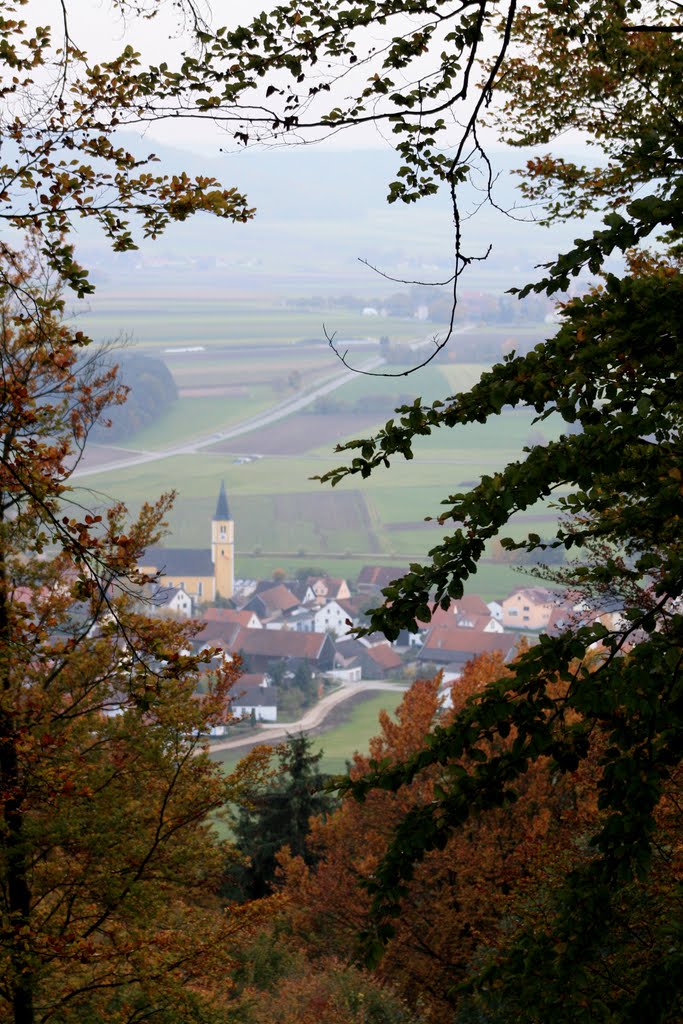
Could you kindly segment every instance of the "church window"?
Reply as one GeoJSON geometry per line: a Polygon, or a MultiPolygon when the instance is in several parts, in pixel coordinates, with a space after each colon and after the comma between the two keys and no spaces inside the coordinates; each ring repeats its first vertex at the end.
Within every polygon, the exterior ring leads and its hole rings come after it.
{"type": "Polygon", "coordinates": [[[197,596],[200,597],[203,595],[203,584],[200,580],[197,583],[197,596]]]}
{"type": "Polygon", "coordinates": [[[220,527],[220,538],[221,540],[225,540],[227,533],[226,527],[222,524],[220,527]]]}

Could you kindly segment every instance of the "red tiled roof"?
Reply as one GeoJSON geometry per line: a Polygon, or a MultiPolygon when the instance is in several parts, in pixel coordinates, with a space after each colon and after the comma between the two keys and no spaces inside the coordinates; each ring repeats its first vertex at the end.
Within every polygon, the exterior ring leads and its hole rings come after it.
{"type": "MultiPolygon", "coordinates": [[[[463,614],[462,619],[473,625],[470,626],[476,630],[484,631],[485,627],[489,624],[492,618],[490,613],[480,615],[466,613],[468,614],[463,614]]],[[[459,614],[458,619],[461,618],[459,614]]]]}
{"type": "Polygon", "coordinates": [[[487,619],[491,617],[489,608],[480,596],[475,594],[470,594],[458,599],[455,603],[457,606],[457,614],[469,617],[472,616],[486,616],[487,619]]]}
{"type": "Polygon", "coordinates": [[[258,597],[263,603],[269,612],[284,611],[296,606],[299,604],[299,600],[283,583],[259,592],[258,597]]]}
{"type": "Polygon", "coordinates": [[[407,570],[401,567],[378,566],[364,566],[361,571],[358,577],[358,583],[362,585],[376,587],[380,589],[387,586],[392,582],[405,574],[407,570]]]}
{"type": "Polygon", "coordinates": [[[432,615],[430,620],[426,622],[420,622],[419,625],[426,627],[431,625],[433,627],[442,627],[453,628],[457,625],[455,616],[456,610],[455,605],[451,604],[449,608],[444,610],[439,605],[431,606],[432,610],[432,615]]]}
{"type": "Polygon", "coordinates": [[[262,686],[265,680],[265,673],[245,673],[240,675],[234,688],[238,694],[241,690],[253,689],[251,688],[262,686]]]}
{"type": "Polygon", "coordinates": [[[309,633],[280,630],[248,629],[241,628],[236,638],[233,647],[234,651],[242,651],[247,655],[251,654],[284,658],[298,658],[317,659],[320,655],[325,642],[330,640],[326,633],[309,633]]]}
{"type": "Polygon", "coordinates": [[[442,627],[437,627],[430,630],[422,650],[445,650],[476,654],[498,651],[506,653],[514,646],[515,637],[510,634],[492,633],[486,633],[471,628],[461,627],[448,628],[442,627]]]}
{"type": "Polygon", "coordinates": [[[201,647],[205,644],[220,647],[225,650],[235,650],[234,646],[235,640],[240,631],[241,627],[238,623],[220,622],[206,622],[201,630],[194,639],[194,644],[201,647]]]}
{"type": "Polygon", "coordinates": [[[365,653],[368,657],[383,670],[388,670],[402,666],[402,658],[389,645],[378,645],[368,649],[365,653]]]}
{"type": "Polygon", "coordinates": [[[201,614],[201,620],[207,622],[235,623],[246,628],[254,617],[258,618],[255,612],[247,610],[241,610],[226,608],[207,608],[201,614]]]}

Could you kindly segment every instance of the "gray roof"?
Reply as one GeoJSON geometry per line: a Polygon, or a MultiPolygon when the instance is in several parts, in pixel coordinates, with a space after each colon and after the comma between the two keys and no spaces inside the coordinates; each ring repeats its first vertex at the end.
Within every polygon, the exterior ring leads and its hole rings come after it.
{"type": "MultiPolygon", "coordinates": [[[[277,690],[273,687],[269,687],[256,686],[238,692],[233,701],[233,707],[254,707],[277,706],[277,690]]],[[[237,685],[239,688],[239,680],[237,685]]]]}
{"type": "Polygon", "coordinates": [[[149,546],[140,560],[142,565],[153,565],[162,575],[171,576],[195,576],[214,577],[214,566],[211,559],[211,552],[206,550],[187,548],[165,548],[158,546],[149,546]]]}
{"type": "Polygon", "coordinates": [[[221,484],[215,512],[214,516],[214,520],[230,520],[231,518],[224,481],[221,481],[221,484]]]}
{"type": "Polygon", "coordinates": [[[173,587],[167,587],[159,586],[152,595],[151,601],[155,606],[162,607],[171,603],[178,593],[184,593],[183,588],[173,587]]]}

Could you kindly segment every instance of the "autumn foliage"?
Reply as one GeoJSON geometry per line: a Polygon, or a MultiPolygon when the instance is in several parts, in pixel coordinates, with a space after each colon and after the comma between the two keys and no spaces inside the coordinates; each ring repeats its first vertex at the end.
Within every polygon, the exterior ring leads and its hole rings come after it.
{"type": "MultiPolygon", "coordinates": [[[[425,1021],[464,1020],[477,1009],[504,1014],[492,1019],[544,1019],[523,1006],[528,995],[529,979],[518,989],[504,980],[507,969],[516,973],[521,952],[529,943],[548,947],[568,941],[562,934],[557,900],[566,874],[587,869],[595,856],[590,843],[600,816],[593,758],[584,760],[573,773],[562,773],[547,759],[537,761],[519,784],[517,799],[473,818],[452,833],[444,849],[431,851],[415,869],[393,923],[395,931],[373,976],[393,990],[425,1021]]],[[[359,936],[372,937],[368,916],[371,900],[366,885],[385,852],[397,822],[411,809],[430,803],[447,777],[468,767],[466,759],[427,771],[394,793],[373,788],[362,803],[346,796],[339,810],[326,821],[313,821],[310,844],[320,859],[313,869],[285,850],[281,853],[282,893],[287,900],[283,926],[297,942],[311,968],[322,970],[327,961],[350,961],[359,955],[359,936]]],[[[672,833],[678,802],[673,778],[669,795],[661,810],[662,840],[666,848],[658,868],[659,880],[633,893],[633,901],[622,903],[623,917],[601,952],[577,972],[575,995],[578,1002],[600,989],[608,999],[610,987],[657,955],[655,933],[666,908],[665,888],[672,882],[672,833]],[[643,928],[645,907],[653,917],[653,934],[632,943],[633,929],[643,928]]],[[[439,678],[418,681],[407,693],[394,721],[386,714],[381,715],[379,735],[371,742],[370,759],[356,755],[351,774],[357,779],[369,771],[371,762],[404,762],[423,747],[432,729],[479,697],[485,686],[509,673],[498,656],[492,654],[469,664],[452,689],[453,711],[439,711],[439,678]]],[[[515,736],[492,738],[491,753],[510,745],[515,736]]]]}
{"type": "Polygon", "coordinates": [[[137,561],[145,547],[159,538],[172,495],[143,506],[135,519],[117,502],[93,512],[85,510],[69,479],[91,429],[110,403],[123,400],[114,369],[84,355],[85,339],[64,323],[61,290],[45,268],[39,248],[30,241],[24,253],[5,249],[0,288],[0,862],[0,1020],[16,1023],[106,1021],[130,1024],[154,1013],[168,1022],[217,1021],[229,995],[224,979],[232,937],[255,919],[254,907],[224,914],[216,895],[227,851],[214,834],[208,817],[258,781],[266,768],[264,755],[255,754],[225,778],[203,751],[203,737],[212,722],[225,719],[230,691],[239,674],[237,663],[207,672],[210,653],[198,658],[188,653],[197,626],[150,618],[141,597],[137,561]],[[205,693],[201,702],[193,697],[201,675],[205,693]]]}

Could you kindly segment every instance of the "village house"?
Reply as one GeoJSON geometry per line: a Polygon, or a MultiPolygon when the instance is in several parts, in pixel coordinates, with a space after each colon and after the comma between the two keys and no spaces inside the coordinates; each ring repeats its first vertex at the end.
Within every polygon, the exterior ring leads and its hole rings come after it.
{"type": "Polygon", "coordinates": [[[362,567],[357,580],[357,588],[359,593],[368,595],[376,598],[381,596],[381,590],[405,574],[407,570],[406,568],[371,565],[362,567]]]}
{"type": "Polygon", "coordinates": [[[361,679],[386,679],[399,673],[403,666],[403,661],[399,654],[383,636],[373,633],[373,639],[348,637],[336,641],[336,650],[335,667],[337,671],[350,672],[360,669],[361,679]]]}
{"type": "Polygon", "coordinates": [[[452,628],[438,626],[430,630],[417,656],[418,662],[434,664],[438,667],[447,666],[454,671],[461,671],[467,662],[480,655],[499,651],[507,662],[513,657],[516,640],[514,635],[480,631],[470,628],[457,626],[452,628]]]}
{"type": "Polygon", "coordinates": [[[349,613],[335,599],[323,605],[311,604],[301,605],[287,613],[285,617],[286,625],[290,628],[302,632],[310,632],[329,633],[337,637],[341,637],[347,634],[353,623],[349,621],[349,613]]]}
{"type": "Polygon", "coordinates": [[[309,577],[306,582],[307,588],[311,591],[312,597],[306,597],[306,602],[311,600],[319,606],[332,601],[348,600],[351,596],[349,588],[346,580],[327,577],[309,577]]]}
{"type": "Polygon", "coordinates": [[[277,691],[275,687],[270,686],[264,674],[242,674],[236,686],[236,694],[231,706],[232,715],[237,719],[253,718],[257,721],[277,722],[277,691]]]}
{"type": "Polygon", "coordinates": [[[271,585],[264,589],[259,589],[243,606],[242,610],[253,611],[259,618],[264,628],[269,629],[280,629],[284,627],[286,613],[299,607],[300,603],[298,598],[282,583],[271,585]]]}
{"type": "Polygon", "coordinates": [[[477,595],[467,595],[451,603],[448,609],[444,609],[437,605],[433,608],[430,623],[419,623],[425,629],[443,626],[450,628],[456,627],[472,629],[482,632],[491,632],[502,633],[504,629],[502,623],[493,616],[485,602],[477,595]]]}
{"type": "Polygon", "coordinates": [[[191,617],[193,610],[193,603],[191,597],[181,588],[159,586],[154,590],[149,600],[152,607],[158,615],[170,614],[174,616],[187,618],[191,617]]]}
{"type": "Polygon", "coordinates": [[[305,664],[313,671],[323,673],[334,667],[335,644],[328,634],[299,632],[286,630],[263,630],[241,629],[235,638],[232,649],[242,656],[251,672],[268,672],[273,665],[285,662],[290,670],[295,671],[300,665],[305,664]]]}
{"type": "MultiPolygon", "coordinates": [[[[210,621],[204,623],[202,629],[192,640],[192,646],[199,654],[210,648],[216,648],[224,652],[224,656],[229,658],[236,649],[235,644],[242,627],[238,622],[210,621]]],[[[256,633],[264,631],[256,629],[251,631],[256,633]]]]}
{"type": "Polygon", "coordinates": [[[203,610],[201,614],[201,619],[205,622],[219,622],[236,624],[245,628],[255,629],[262,628],[262,624],[255,612],[245,609],[237,609],[218,607],[210,607],[203,610]]]}
{"type": "Polygon", "coordinates": [[[556,607],[559,595],[555,592],[543,587],[521,587],[516,589],[501,602],[502,608],[502,623],[505,628],[511,628],[519,630],[541,630],[547,626],[556,607]]]}

